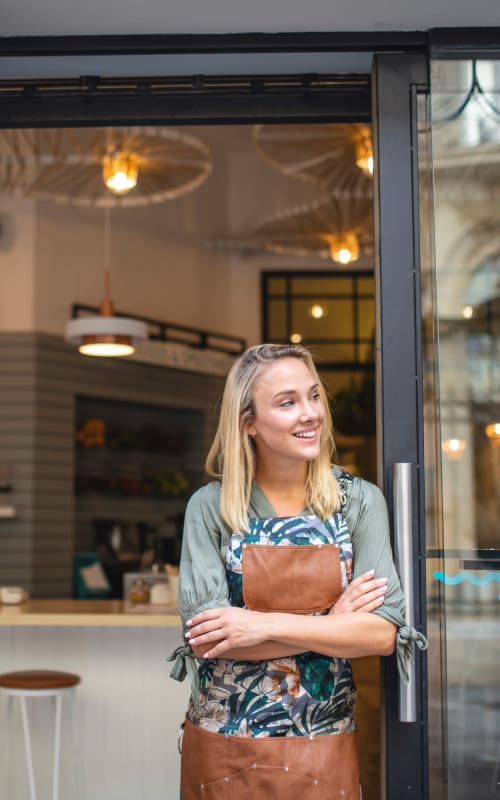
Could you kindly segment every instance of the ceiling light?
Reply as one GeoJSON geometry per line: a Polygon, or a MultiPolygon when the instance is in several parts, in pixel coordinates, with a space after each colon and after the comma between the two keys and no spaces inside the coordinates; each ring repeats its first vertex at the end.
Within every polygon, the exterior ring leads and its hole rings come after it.
{"type": "Polygon", "coordinates": [[[84,355],[103,357],[121,357],[134,354],[136,342],[148,338],[147,326],[142,322],[136,319],[114,315],[114,307],[110,297],[110,230],[109,209],[105,209],[105,272],[104,277],[105,293],[99,309],[99,316],[73,319],[69,321],[66,326],[65,337],[67,341],[78,347],[80,353],[84,355]]]}
{"type": "Polygon", "coordinates": [[[127,154],[120,150],[116,150],[103,156],[102,162],[103,168],[103,179],[106,186],[115,194],[119,195],[126,194],[137,185],[138,172],[137,159],[133,154],[127,154]]]}
{"type": "Polygon", "coordinates": [[[290,341],[295,344],[297,344],[301,343],[302,339],[302,337],[300,333],[292,333],[290,336],[290,341]]]}
{"type": "Polygon", "coordinates": [[[329,247],[331,259],[343,265],[346,265],[354,261],[358,260],[360,251],[358,238],[354,232],[347,232],[336,234],[330,234],[326,237],[329,247]]]}
{"type": "Polygon", "coordinates": [[[374,168],[372,142],[369,130],[363,126],[360,130],[359,134],[355,137],[355,150],[356,164],[366,176],[372,177],[374,168]]]}
{"type": "Polygon", "coordinates": [[[319,304],[313,304],[309,309],[309,314],[315,319],[321,319],[324,315],[325,317],[325,311],[324,307],[319,304]]]}
{"type": "Polygon", "coordinates": [[[473,306],[471,305],[465,305],[462,309],[462,314],[463,318],[468,319],[472,318],[473,314],[473,306]]]}
{"type": "Polygon", "coordinates": [[[485,432],[488,437],[493,444],[500,445],[500,422],[496,422],[486,425],[485,432]]]}
{"type": "Polygon", "coordinates": [[[454,438],[450,438],[442,442],[442,449],[445,454],[452,460],[456,460],[460,459],[464,452],[466,448],[466,443],[464,439],[454,438]]]}

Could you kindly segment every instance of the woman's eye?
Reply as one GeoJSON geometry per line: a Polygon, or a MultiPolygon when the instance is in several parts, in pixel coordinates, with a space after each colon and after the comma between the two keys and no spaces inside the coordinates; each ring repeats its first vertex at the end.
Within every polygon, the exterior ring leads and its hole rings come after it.
{"type": "Polygon", "coordinates": [[[293,400],[289,399],[280,403],[280,407],[288,407],[292,405],[293,405],[293,400]]]}
{"type": "Polygon", "coordinates": [[[320,399],[320,395],[319,393],[315,393],[314,395],[313,393],[312,399],[314,400],[318,400],[320,399]]]}

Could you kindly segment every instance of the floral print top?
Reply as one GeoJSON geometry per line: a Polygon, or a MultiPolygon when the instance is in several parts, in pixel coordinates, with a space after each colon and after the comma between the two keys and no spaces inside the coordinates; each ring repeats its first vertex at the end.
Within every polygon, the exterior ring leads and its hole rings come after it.
{"type": "MultiPolygon", "coordinates": [[[[263,661],[241,661],[225,659],[206,660],[199,666],[199,683],[198,710],[191,702],[188,715],[192,722],[212,732],[248,737],[311,735],[343,733],[354,730],[355,691],[350,660],[306,652],[295,656],[263,661]]],[[[249,532],[232,534],[226,556],[230,605],[244,607],[242,591],[242,544],[299,545],[339,544],[343,590],[351,579],[353,552],[351,539],[343,513],[338,511],[325,521],[313,515],[259,519],[251,519],[249,532]]]]}

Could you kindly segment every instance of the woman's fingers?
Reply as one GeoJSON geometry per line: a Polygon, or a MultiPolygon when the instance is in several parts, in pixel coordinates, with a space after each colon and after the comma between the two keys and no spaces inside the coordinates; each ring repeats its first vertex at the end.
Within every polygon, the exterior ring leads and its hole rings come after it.
{"type": "Polygon", "coordinates": [[[184,634],[187,641],[198,648],[216,642],[220,642],[222,647],[226,650],[236,647],[242,647],[260,643],[268,638],[266,624],[269,625],[269,615],[262,614],[237,607],[224,607],[203,612],[195,616],[185,624],[190,629],[184,634]]]}
{"type": "Polygon", "coordinates": [[[358,611],[372,611],[383,603],[387,588],[387,578],[374,578],[374,569],[355,578],[348,586],[342,594],[332,610],[333,613],[352,613],[358,611]]]}

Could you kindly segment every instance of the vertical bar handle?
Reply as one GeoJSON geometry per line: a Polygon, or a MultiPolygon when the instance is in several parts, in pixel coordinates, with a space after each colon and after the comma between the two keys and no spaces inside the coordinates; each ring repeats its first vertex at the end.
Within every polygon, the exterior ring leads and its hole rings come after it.
{"type": "MultiPolygon", "coordinates": [[[[399,565],[401,584],[405,600],[406,614],[406,625],[414,627],[413,551],[412,542],[412,498],[411,463],[401,462],[393,464],[393,497],[395,540],[399,565]]],[[[416,722],[416,696],[415,667],[414,663],[408,668],[409,680],[406,684],[399,678],[399,721],[408,723],[416,722]]]]}

